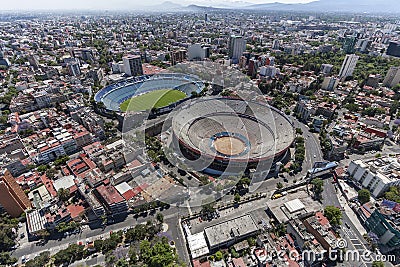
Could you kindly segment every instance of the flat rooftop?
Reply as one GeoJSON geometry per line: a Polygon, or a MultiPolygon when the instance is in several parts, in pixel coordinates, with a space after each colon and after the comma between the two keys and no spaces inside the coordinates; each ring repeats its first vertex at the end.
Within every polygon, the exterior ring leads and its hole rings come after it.
{"type": "Polygon", "coordinates": [[[252,217],[248,214],[242,216],[205,228],[204,231],[205,234],[209,243],[210,247],[213,247],[218,245],[229,241],[235,238],[247,235],[257,231],[258,228],[252,217]]]}

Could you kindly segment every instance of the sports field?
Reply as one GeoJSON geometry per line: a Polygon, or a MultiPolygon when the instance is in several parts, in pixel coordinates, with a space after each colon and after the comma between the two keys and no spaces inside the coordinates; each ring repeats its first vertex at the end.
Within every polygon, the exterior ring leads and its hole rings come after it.
{"type": "Polygon", "coordinates": [[[120,106],[121,111],[135,111],[150,110],[154,107],[159,108],[166,106],[177,101],[185,98],[186,94],[178,90],[166,89],[152,91],[151,92],[136,96],[123,102],[120,106]]]}

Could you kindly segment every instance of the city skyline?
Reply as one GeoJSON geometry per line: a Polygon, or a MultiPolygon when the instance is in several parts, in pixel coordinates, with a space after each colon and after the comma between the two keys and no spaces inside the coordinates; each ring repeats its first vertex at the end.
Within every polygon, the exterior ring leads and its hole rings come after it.
{"type": "Polygon", "coordinates": [[[47,0],[39,0],[34,2],[27,0],[19,0],[15,1],[2,3],[0,10],[64,10],[62,9],[71,10],[84,10],[88,9],[97,10],[107,9],[114,10],[118,10],[126,8],[133,9],[133,10],[162,4],[166,2],[170,2],[175,4],[184,6],[194,4],[198,5],[222,7],[225,6],[246,6],[254,4],[282,3],[286,4],[309,3],[316,0],[246,0],[242,1],[230,0],[226,1],[214,0],[209,1],[203,0],[185,0],[183,1],[179,0],[173,1],[157,0],[150,2],[143,3],[142,1],[137,1],[117,0],[112,2],[103,0],[97,1],[93,0],[83,1],[74,0],[68,1],[58,2],[47,0]]]}

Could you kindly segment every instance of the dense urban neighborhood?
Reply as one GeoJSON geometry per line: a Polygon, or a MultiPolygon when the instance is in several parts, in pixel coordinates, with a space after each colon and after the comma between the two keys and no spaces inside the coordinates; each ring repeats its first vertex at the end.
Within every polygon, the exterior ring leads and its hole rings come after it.
{"type": "MultiPolygon", "coordinates": [[[[0,266],[187,266],[200,267],[291,266],[399,266],[400,256],[400,16],[395,14],[299,11],[284,10],[279,6],[245,8],[209,7],[197,5],[187,6],[166,2],[144,12],[124,11],[0,11],[0,266]]],[[[393,9],[400,10],[397,2],[393,9]]]]}

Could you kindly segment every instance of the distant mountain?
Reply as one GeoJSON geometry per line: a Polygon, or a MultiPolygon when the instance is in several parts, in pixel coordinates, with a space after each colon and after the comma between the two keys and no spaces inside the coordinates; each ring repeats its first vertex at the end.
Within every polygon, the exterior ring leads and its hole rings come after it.
{"type": "Polygon", "coordinates": [[[244,9],[251,10],[272,10],[295,11],[329,12],[355,12],[360,13],[364,12],[371,13],[400,13],[400,0],[320,0],[304,4],[285,4],[276,2],[276,3],[259,4],[251,5],[244,7],[244,9]]]}
{"type": "Polygon", "coordinates": [[[163,12],[180,12],[184,11],[189,12],[187,11],[196,12],[203,11],[218,10],[218,8],[198,5],[194,5],[194,4],[186,6],[169,1],[167,1],[160,4],[156,5],[142,7],[141,10],[148,11],[153,11],[158,12],[156,11],[163,12]]]}
{"type": "Polygon", "coordinates": [[[140,8],[143,10],[150,11],[161,11],[165,12],[174,11],[179,11],[186,7],[179,4],[170,1],[166,1],[162,3],[157,5],[144,6],[140,8]]]}

